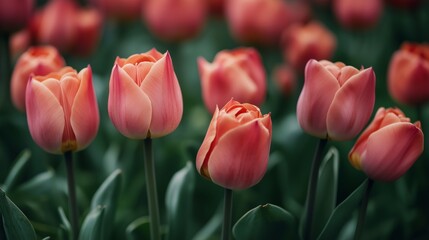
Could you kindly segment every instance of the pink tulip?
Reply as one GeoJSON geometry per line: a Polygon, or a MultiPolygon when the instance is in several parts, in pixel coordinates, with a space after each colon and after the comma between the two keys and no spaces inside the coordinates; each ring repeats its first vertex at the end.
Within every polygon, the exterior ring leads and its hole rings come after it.
{"type": "Polygon", "coordinates": [[[415,106],[424,104],[429,101],[429,44],[418,44],[404,43],[401,48],[401,49],[395,52],[390,62],[388,73],[388,87],[390,95],[397,101],[401,103],[415,106]]]}
{"type": "Polygon", "coordinates": [[[143,6],[143,17],[149,29],[158,37],[164,40],[171,41],[178,41],[188,39],[194,37],[202,28],[204,24],[208,9],[208,5],[207,1],[195,0],[145,0],[143,6]]]}
{"type": "Polygon", "coordinates": [[[27,25],[31,17],[33,10],[34,0],[0,0],[0,32],[4,32],[9,33],[22,29],[27,25]]]}
{"type": "Polygon", "coordinates": [[[73,42],[70,53],[81,56],[87,56],[91,54],[96,48],[100,38],[103,20],[100,13],[94,9],[80,9],[77,13],[75,26],[76,36],[73,42]]]}
{"type": "Polygon", "coordinates": [[[307,64],[305,70],[305,82],[297,104],[297,114],[298,122],[305,131],[310,134],[320,138],[326,138],[334,140],[349,140],[355,137],[363,128],[368,121],[373,110],[375,99],[375,76],[374,71],[370,68],[359,70],[353,67],[344,65],[343,63],[334,63],[324,60],[321,61],[311,60],[307,64]]]}
{"type": "Polygon", "coordinates": [[[247,103],[242,104],[231,99],[220,111],[217,107],[214,114],[205,137],[196,157],[196,167],[199,173],[222,187],[230,189],[243,189],[248,188],[258,183],[264,175],[266,170],[269,156],[272,132],[272,124],[270,114],[262,115],[259,109],[255,106],[247,103]]]}
{"type": "Polygon", "coordinates": [[[274,80],[276,85],[283,94],[285,97],[291,96],[294,91],[296,87],[297,82],[297,78],[295,73],[293,69],[290,66],[286,65],[283,65],[276,67],[273,72],[273,74],[274,80]]]}
{"type": "Polygon", "coordinates": [[[334,12],[337,18],[342,25],[348,28],[369,28],[374,26],[378,21],[382,13],[383,7],[383,0],[358,0],[360,1],[352,0],[333,0],[333,6],[334,12]]]}
{"type": "Polygon", "coordinates": [[[213,63],[208,63],[205,59],[200,57],[198,61],[202,90],[203,99],[208,110],[213,113],[217,105],[222,106],[228,102],[232,97],[238,101],[259,105],[264,101],[266,92],[266,81],[265,72],[260,55],[254,48],[238,48],[233,50],[224,50],[219,52],[215,57],[213,63]]]}
{"type": "Polygon", "coordinates": [[[320,23],[316,22],[311,22],[306,24],[295,24],[291,26],[283,32],[282,43],[283,54],[287,62],[293,67],[298,70],[302,70],[307,62],[311,59],[321,60],[324,59],[330,59],[335,51],[336,43],[336,38],[332,32],[320,23]]]}
{"type": "Polygon", "coordinates": [[[36,47],[31,47],[24,53],[20,56],[15,66],[14,70],[12,74],[11,85],[11,93],[12,101],[16,108],[23,111],[25,110],[25,100],[26,88],[30,76],[45,75],[58,70],[65,66],[65,62],[63,58],[59,53],[55,47],[49,46],[40,46],[36,47]]]}
{"type": "Polygon", "coordinates": [[[99,124],[99,117],[97,101],[92,82],[92,72],[89,65],[78,73],[73,69],[69,67],[65,67],[59,71],[43,76],[34,76],[29,81],[26,90],[26,108],[28,125],[32,137],[37,144],[46,151],[52,153],[64,153],[70,151],[77,151],[86,148],[95,137],[97,133],[99,124]]]}
{"type": "Polygon", "coordinates": [[[385,181],[392,181],[397,179],[403,175],[414,163],[423,152],[424,144],[424,138],[420,122],[410,123],[410,119],[405,116],[399,109],[393,108],[383,109],[385,108],[379,108],[373,121],[361,135],[356,142],[349,154],[349,158],[350,162],[356,169],[361,170],[370,178],[374,180],[385,181]]]}
{"type": "Polygon", "coordinates": [[[179,124],[182,116],[183,110],[182,96],[179,84],[173,68],[172,60],[169,53],[161,54],[157,50],[153,49],[145,53],[133,55],[126,59],[117,58],[114,66],[112,70],[109,88],[108,109],[110,118],[116,128],[124,135],[130,138],[139,139],[160,137],[168,134],[175,130],[179,124]]]}
{"type": "Polygon", "coordinates": [[[130,20],[139,19],[141,15],[143,0],[120,0],[122,1],[114,0],[90,0],[104,13],[107,17],[114,18],[120,20],[130,20]]]}
{"type": "Polygon", "coordinates": [[[253,43],[265,45],[272,45],[276,46],[280,40],[281,34],[289,23],[289,17],[286,3],[282,0],[236,0],[232,1],[226,1],[226,16],[231,33],[238,41],[248,43],[253,43]]]}

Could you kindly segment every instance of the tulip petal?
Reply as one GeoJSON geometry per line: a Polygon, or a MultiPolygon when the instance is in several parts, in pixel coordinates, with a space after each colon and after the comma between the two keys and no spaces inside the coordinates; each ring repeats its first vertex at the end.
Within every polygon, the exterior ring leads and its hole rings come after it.
{"type": "Polygon", "coordinates": [[[322,138],[327,138],[327,130],[326,121],[328,110],[336,93],[340,87],[336,78],[318,62],[315,60],[310,60],[307,64],[305,70],[305,82],[297,104],[297,116],[300,126],[307,132],[315,136],[322,138]]]}
{"type": "Polygon", "coordinates": [[[112,70],[108,102],[108,111],[111,120],[117,129],[124,135],[130,138],[143,139],[147,137],[152,116],[152,107],[149,98],[128,75],[126,72],[117,65],[115,65],[112,70]]]}
{"type": "Polygon", "coordinates": [[[361,163],[363,171],[371,178],[375,180],[386,181],[392,181],[402,176],[413,164],[423,151],[423,135],[422,130],[410,123],[406,123],[395,123],[385,127],[371,134],[366,145],[367,149],[365,157],[362,159],[361,163]]]}
{"type": "Polygon", "coordinates": [[[371,67],[348,79],[336,94],[329,109],[327,117],[327,126],[329,138],[336,140],[349,140],[355,137],[363,128],[367,123],[372,113],[375,101],[375,75],[371,67]]]}
{"type": "Polygon", "coordinates": [[[183,112],[183,106],[181,90],[176,76],[174,72],[172,61],[169,53],[167,52],[162,58],[153,65],[146,78],[141,85],[141,89],[146,93],[150,100],[152,105],[152,120],[150,124],[150,132],[152,138],[163,136],[175,130],[179,124],[181,120],[183,112]]]}
{"type": "Polygon", "coordinates": [[[95,137],[97,133],[99,124],[99,115],[97,101],[92,82],[92,71],[89,65],[88,68],[84,69],[79,73],[79,77],[81,80],[80,87],[74,99],[71,111],[71,116],[70,120],[71,126],[75,135],[78,146],[78,149],[82,149],[86,147],[95,137]]]}
{"type": "Polygon", "coordinates": [[[221,137],[218,141],[212,153],[208,162],[208,171],[213,182],[226,188],[233,189],[242,189],[250,187],[259,182],[265,173],[268,160],[271,137],[270,132],[257,120],[255,120],[232,130],[221,137]],[[230,158],[234,155],[234,159],[230,158]]]}
{"type": "MultiPolygon", "coordinates": [[[[34,80],[30,80],[26,89],[26,110],[29,129],[32,137],[37,144],[46,151],[52,153],[61,153],[62,137],[64,129],[65,121],[63,109],[57,98],[51,93],[49,89],[40,82],[34,80]],[[50,116],[48,118],[44,116],[50,116]]],[[[54,80],[50,83],[54,84],[54,80]]]]}

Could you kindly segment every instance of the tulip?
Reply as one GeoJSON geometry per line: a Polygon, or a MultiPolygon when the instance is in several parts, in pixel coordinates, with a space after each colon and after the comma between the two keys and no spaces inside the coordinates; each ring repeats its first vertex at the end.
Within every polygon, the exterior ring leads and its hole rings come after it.
{"type": "Polygon", "coordinates": [[[276,85],[283,94],[285,96],[291,96],[294,91],[295,90],[297,81],[295,72],[294,71],[290,66],[285,65],[281,65],[281,66],[276,67],[273,71],[274,80],[276,85]]]}
{"type": "Polygon", "coordinates": [[[202,90],[203,99],[208,110],[212,113],[215,111],[216,105],[222,106],[226,104],[232,97],[240,102],[247,102],[252,104],[259,105],[264,101],[266,92],[266,81],[265,72],[260,55],[254,48],[239,48],[232,50],[224,50],[219,52],[215,57],[213,63],[208,63],[204,58],[199,58],[198,61],[202,90]]]}
{"type": "Polygon", "coordinates": [[[51,46],[38,46],[36,47],[31,47],[24,53],[18,59],[12,74],[11,85],[11,93],[12,101],[16,108],[23,111],[25,110],[25,101],[26,87],[28,83],[29,77],[32,75],[46,75],[52,72],[59,70],[65,66],[65,62],[63,58],[59,53],[57,49],[51,46]]]}
{"type": "Polygon", "coordinates": [[[259,109],[255,106],[247,103],[242,104],[231,99],[220,111],[217,107],[210,124],[207,133],[197,154],[196,161],[196,167],[199,173],[206,178],[223,187],[229,189],[243,189],[248,188],[258,183],[264,175],[267,167],[272,134],[272,124],[270,114],[262,115],[259,109]]]}
{"type": "Polygon", "coordinates": [[[73,69],[69,67],[65,67],[58,71],[44,76],[33,76],[29,81],[26,90],[26,110],[29,129],[32,137],[37,144],[46,151],[52,153],[64,153],[72,151],[78,151],[87,147],[97,134],[99,123],[99,117],[97,101],[92,82],[92,73],[89,65],[78,73],[73,69]]]}
{"type": "Polygon", "coordinates": [[[358,1],[352,0],[333,0],[333,6],[334,12],[336,16],[339,21],[344,27],[351,28],[368,28],[373,27],[377,23],[380,18],[383,8],[383,0],[362,0],[358,1]]]}
{"type": "Polygon", "coordinates": [[[281,0],[235,0],[233,1],[226,1],[226,16],[231,33],[238,41],[248,43],[254,43],[264,45],[277,45],[280,40],[281,34],[289,23],[287,6],[285,2],[281,0]]]}
{"type": "Polygon", "coordinates": [[[363,128],[368,121],[373,110],[375,99],[375,76],[374,71],[370,68],[360,70],[342,63],[334,63],[324,60],[321,61],[311,60],[307,64],[305,70],[305,82],[297,104],[297,116],[299,124],[306,132],[319,138],[337,140],[349,140],[355,137],[363,128]]]}
{"type": "Polygon", "coordinates": [[[158,37],[164,40],[171,41],[178,41],[188,39],[194,37],[202,28],[204,24],[208,9],[206,1],[196,0],[145,0],[143,6],[143,17],[149,29],[158,37]]]}
{"type": "Polygon", "coordinates": [[[396,108],[379,108],[373,121],[361,135],[356,142],[349,154],[349,159],[352,166],[368,175],[368,177],[374,180],[385,181],[393,181],[401,177],[414,163],[422,153],[424,148],[424,138],[420,122],[411,123],[409,118],[406,117],[402,111],[396,108]]]}
{"type": "Polygon", "coordinates": [[[143,0],[124,0],[120,1],[114,0],[92,0],[93,4],[97,6],[107,17],[109,17],[120,20],[128,20],[139,19],[141,14],[142,8],[143,0]]]}
{"type": "Polygon", "coordinates": [[[111,74],[109,89],[108,108],[110,118],[116,128],[124,135],[130,138],[137,139],[160,137],[168,134],[175,130],[179,124],[182,116],[183,110],[182,96],[179,84],[173,68],[172,60],[169,53],[161,54],[157,50],[153,49],[145,53],[133,55],[126,59],[117,58],[111,74]]]}
{"type": "Polygon", "coordinates": [[[31,17],[33,9],[34,4],[34,0],[0,0],[0,32],[4,32],[9,33],[22,29],[27,25],[31,17]]]}
{"type": "Polygon", "coordinates": [[[282,37],[282,46],[284,58],[290,65],[298,70],[303,69],[308,60],[313,59],[319,60],[332,58],[336,45],[336,39],[333,33],[321,24],[317,22],[311,22],[304,25],[300,24],[294,24],[284,31],[282,37]]]}
{"type": "Polygon", "coordinates": [[[99,41],[101,35],[101,31],[103,20],[100,13],[94,9],[82,9],[77,12],[75,27],[76,35],[77,36],[74,40],[71,47],[71,53],[81,56],[87,56],[91,54],[96,48],[99,41]]]}
{"type": "Polygon", "coordinates": [[[415,106],[423,104],[429,101],[429,44],[418,44],[404,43],[401,48],[401,49],[395,52],[390,62],[388,73],[388,87],[390,95],[397,101],[401,103],[415,106]]]}

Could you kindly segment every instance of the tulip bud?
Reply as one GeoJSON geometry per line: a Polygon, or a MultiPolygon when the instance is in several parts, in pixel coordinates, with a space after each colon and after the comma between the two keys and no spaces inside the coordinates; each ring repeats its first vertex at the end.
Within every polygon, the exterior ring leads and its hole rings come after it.
{"type": "Polygon", "coordinates": [[[14,70],[12,74],[11,85],[11,93],[12,101],[16,108],[23,111],[25,110],[25,100],[26,88],[30,76],[45,75],[58,70],[62,68],[65,64],[64,60],[57,50],[57,49],[51,46],[39,46],[35,47],[31,47],[24,53],[20,56],[15,66],[14,70]]]}
{"type": "Polygon", "coordinates": [[[207,11],[207,5],[206,1],[196,0],[145,0],[143,6],[143,17],[148,27],[155,35],[164,40],[171,41],[178,41],[188,39],[194,37],[202,28],[205,22],[207,11]]]}
{"type": "Polygon", "coordinates": [[[372,113],[375,101],[375,76],[374,71],[370,68],[359,70],[355,68],[339,62],[334,63],[324,60],[321,61],[311,60],[307,63],[305,70],[305,82],[297,103],[297,115],[298,121],[302,128],[308,133],[320,138],[326,138],[334,140],[349,140],[353,138],[361,131],[368,121],[372,113]]]}
{"type": "Polygon", "coordinates": [[[120,132],[127,137],[137,139],[160,137],[168,134],[175,130],[179,124],[182,116],[183,110],[182,96],[179,84],[173,68],[172,60],[169,53],[162,54],[153,49],[145,53],[133,55],[126,59],[117,58],[111,74],[109,89],[108,110],[111,121],[120,132]]]}
{"type": "Polygon", "coordinates": [[[304,25],[298,24],[294,24],[284,31],[282,38],[282,44],[283,54],[286,61],[297,70],[303,69],[308,60],[313,59],[319,60],[332,58],[336,45],[336,39],[333,33],[331,33],[328,29],[318,22],[311,22],[304,25]]]}
{"type": "Polygon", "coordinates": [[[204,58],[199,58],[198,61],[202,90],[203,99],[208,110],[213,113],[217,105],[223,106],[232,98],[242,102],[247,102],[252,104],[259,105],[264,101],[266,92],[266,81],[265,72],[260,55],[254,48],[239,48],[234,50],[224,50],[219,52],[215,57],[213,63],[208,63],[204,58]]]}
{"type": "Polygon", "coordinates": [[[222,187],[230,189],[243,189],[248,188],[258,183],[262,178],[266,171],[269,155],[272,132],[272,124],[270,114],[262,115],[259,109],[255,106],[247,103],[241,104],[239,102],[231,100],[220,111],[217,107],[210,124],[207,133],[197,154],[196,161],[196,167],[199,173],[222,187]]]}
{"type": "Polygon", "coordinates": [[[418,44],[404,43],[401,48],[401,49],[395,52],[390,62],[388,73],[388,87],[390,95],[397,101],[401,103],[415,106],[423,104],[429,101],[429,44],[418,44]]]}
{"type": "Polygon", "coordinates": [[[27,25],[31,17],[33,9],[34,4],[34,0],[0,0],[0,32],[4,32],[9,33],[22,29],[27,25]]]}
{"type": "Polygon", "coordinates": [[[57,72],[54,72],[44,76],[33,76],[29,81],[26,90],[26,108],[28,125],[32,137],[37,144],[46,151],[52,153],[64,153],[70,151],[78,151],[87,147],[97,134],[99,123],[99,117],[97,101],[92,82],[92,72],[89,65],[78,73],[70,67],[66,67],[57,72]]]}
{"type": "Polygon", "coordinates": [[[369,28],[374,26],[378,21],[381,15],[383,8],[383,0],[358,0],[360,1],[352,0],[334,0],[333,4],[334,12],[336,16],[339,21],[344,27],[351,28],[369,28]]]}
{"type": "Polygon", "coordinates": [[[423,152],[424,144],[424,138],[420,122],[410,123],[410,119],[405,116],[401,110],[394,108],[379,108],[373,121],[361,135],[356,142],[349,154],[349,158],[350,162],[356,169],[361,170],[370,178],[374,180],[385,181],[392,181],[401,177],[414,163],[423,152]]]}

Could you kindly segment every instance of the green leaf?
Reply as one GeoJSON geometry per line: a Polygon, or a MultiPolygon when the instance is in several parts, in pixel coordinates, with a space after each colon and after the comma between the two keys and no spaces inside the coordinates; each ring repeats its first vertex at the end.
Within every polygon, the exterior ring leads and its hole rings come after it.
{"type": "Polygon", "coordinates": [[[103,216],[100,222],[101,227],[99,228],[99,232],[93,234],[93,239],[106,239],[110,234],[112,229],[114,229],[113,225],[115,217],[115,213],[117,202],[118,197],[119,197],[122,179],[122,170],[116,170],[106,179],[95,193],[91,202],[91,210],[97,209],[101,207],[103,208],[103,216]]]}
{"type": "Polygon", "coordinates": [[[203,240],[214,239],[218,239],[218,236],[214,236],[215,232],[219,229],[222,223],[223,215],[223,203],[222,202],[215,213],[206,225],[197,232],[193,238],[193,240],[203,240]]]}
{"type": "Polygon", "coordinates": [[[335,208],[330,217],[327,223],[318,238],[320,240],[325,240],[337,239],[338,234],[344,225],[345,222],[350,219],[350,217],[355,210],[358,209],[360,203],[365,190],[366,186],[368,180],[366,180],[356,189],[341,203],[335,208]]]}
{"type": "Polygon", "coordinates": [[[29,160],[32,153],[28,150],[23,150],[25,151],[22,151],[15,164],[9,172],[9,173],[2,187],[2,188],[4,192],[8,192],[14,185],[16,181],[20,175],[24,167],[29,160]]]}
{"type": "Polygon", "coordinates": [[[11,240],[18,239],[23,239],[27,240],[36,239],[36,235],[33,227],[25,215],[21,211],[6,195],[4,191],[0,189],[0,211],[3,221],[3,225],[7,239],[11,240]]]}
{"type": "Polygon", "coordinates": [[[71,225],[62,208],[60,208],[58,209],[61,221],[60,227],[59,231],[61,236],[67,236],[67,239],[72,239],[72,236],[71,225]]]}
{"type": "Polygon", "coordinates": [[[268,239],[274,240],[283,239],[298,239],[297,225],[294,217],[290,213],[278,206],[270,204],[264,204],[266,205],[261,205],[251,210],[241,217],[233,227],[233,235],[237,240],[268,239]]]}
{"type": "Polygon", "coordinates": [[[135,220],[127,226],[126,231],[126,240],[131,240],[150,239],[150,222],[149,217],[145,216],[146,217],[142,217],[135,220]]]}
{"type": "Polygon", "coordinates": [[[89,240],[100,239],[100,233],[102,230],[102,223],[105,207],[103,206],[99,206],[95,208],[91,210],[91,211],[86,217],[82,225],[79,236],[79,240],[89,240]]]}
{"type": "Polygon", "coordinates": [[[167,189],[166,196],[166,207],[168,223],[169,228],[168,231],[167,239],[189,239],[189,229],[191,221],[192,220],[188,219],[192,214],[192,196],[195,186],[195,170],[191,162],[187,162],[186,166],[176,173],[172,178],[167,189]]]}

